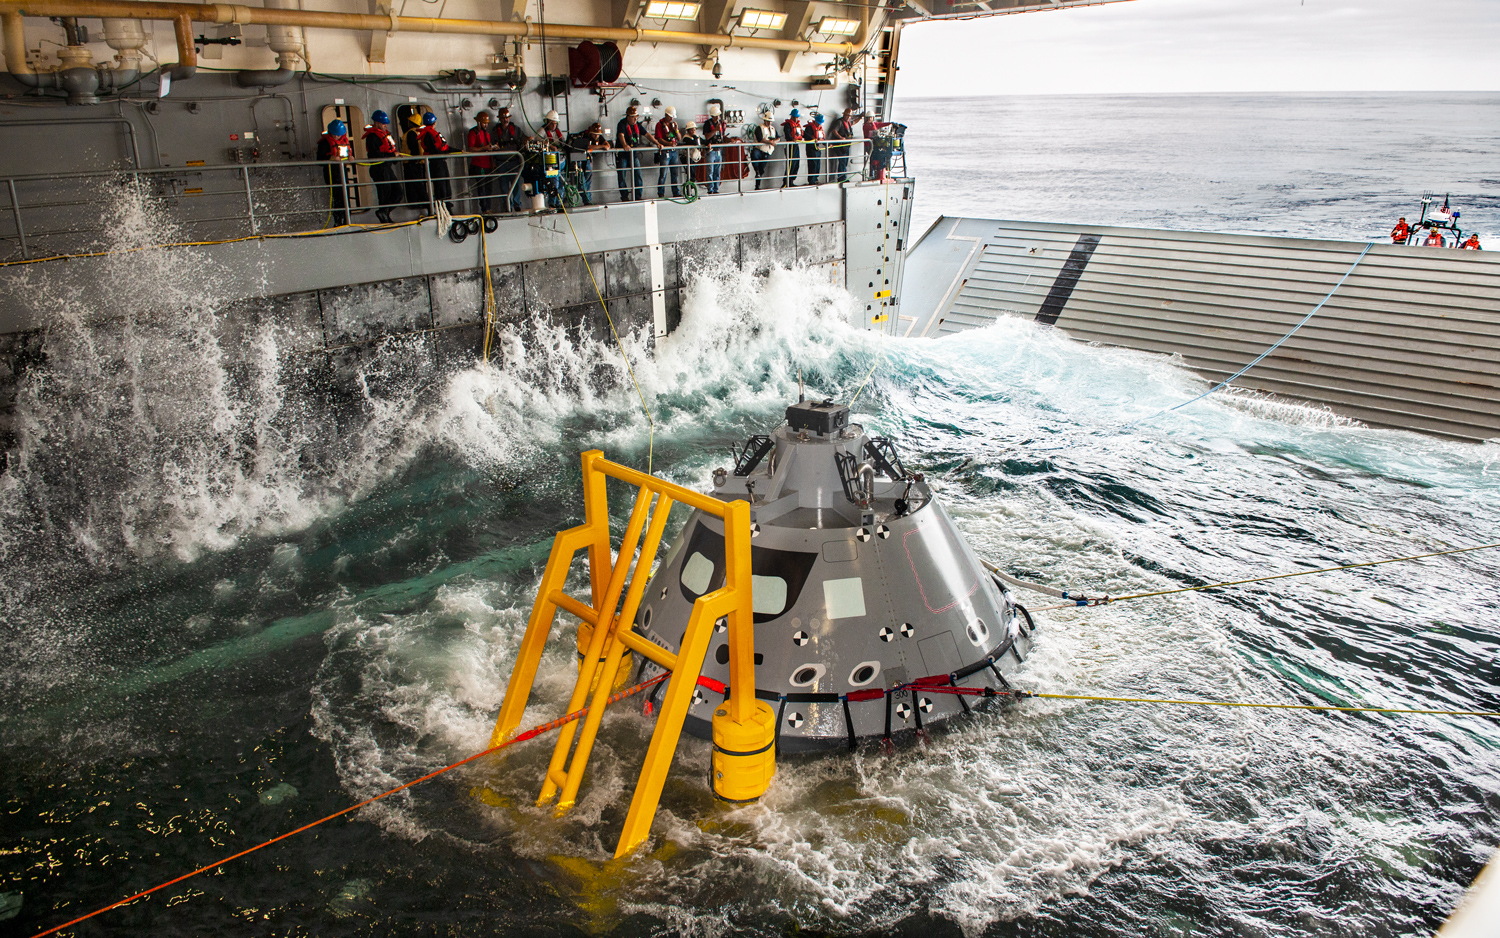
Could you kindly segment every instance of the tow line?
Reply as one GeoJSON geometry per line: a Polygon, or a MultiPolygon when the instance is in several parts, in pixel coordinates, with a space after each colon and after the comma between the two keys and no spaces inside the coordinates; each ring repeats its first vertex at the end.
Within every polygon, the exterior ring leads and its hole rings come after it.
{"type": "MultiPolygon", "coordinates": [[[[515,744],[532,739],[578,720],[586,715],[589,708],[585,707],[557,719],[531,728],[489,748],[305,825],[222,859],[118,901],[65,923],[36,934],[33,938],[43,938],[200,874],[206,872],[400,792],[515,744]]],[[[608,703],[612,704],[646,690],[670,676],[669,672],[616,693],[609,698],[608,703]]]]}

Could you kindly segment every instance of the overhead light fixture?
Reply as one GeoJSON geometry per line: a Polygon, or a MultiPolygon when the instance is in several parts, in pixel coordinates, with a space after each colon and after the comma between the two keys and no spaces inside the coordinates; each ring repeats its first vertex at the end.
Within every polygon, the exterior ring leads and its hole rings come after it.
{"type": "Polygon", "coordinates": [[[786,13],[759,10],[746,8],[741,12],[738,25],[743,28],[754,30],[768,29],[773,30],[783,29],[787,17],[786,13]]]}
{"type": "Polygon", "coordinates": [[[819,22],[816,31],[823,34],[834,35],[855,35],[860,29],[860,20],[831,17],[824,17],[819,22]]]}
{"type": "Polygon", "coordinates": [[[675,20],[697,20],[702,4],[694,2],[677,2],[677,0],[651,0],[647,4],[644,16],[648,19],[675,20]]]}

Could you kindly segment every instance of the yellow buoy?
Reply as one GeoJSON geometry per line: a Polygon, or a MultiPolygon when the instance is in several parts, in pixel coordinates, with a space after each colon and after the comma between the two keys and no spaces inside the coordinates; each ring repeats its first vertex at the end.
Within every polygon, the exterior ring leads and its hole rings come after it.
{"type": "Polygon", "coordinates": [[[775,712],[766,702],[755,699],[749,718],[739,723],[731,719],[729,703],[716,709],[712,721],[713,749],[712,760],[714,793],[720,799],[733,802],[755,801],[765,793],[775,772],[775,712]]]}

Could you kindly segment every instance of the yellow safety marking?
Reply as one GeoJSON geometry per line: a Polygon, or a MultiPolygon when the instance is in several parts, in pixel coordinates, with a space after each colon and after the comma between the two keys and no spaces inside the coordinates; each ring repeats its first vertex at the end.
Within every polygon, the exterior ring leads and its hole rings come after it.
{"type": "Polygon", "coordinates": [[[186,195],[202,195],[204,190],[200,187],[195,187],[193,188],[186,188],[184,191],[186,195]]]}
{"type": "Polygon", "coordinates": [[[875,316],[871,320],[871,324],[879,324],[888,321],[889,316],[885,314],[875,316]]]}
{"type": "Polygon", "coordinates": [[[890,297],[893,292],[889,289],[876,292],[873,297],[877,299],[882,299],[890,297]]]}

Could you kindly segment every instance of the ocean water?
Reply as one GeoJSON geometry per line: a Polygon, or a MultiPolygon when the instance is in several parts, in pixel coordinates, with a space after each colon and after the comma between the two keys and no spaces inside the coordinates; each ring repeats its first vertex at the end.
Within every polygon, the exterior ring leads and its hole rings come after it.
{"type": "Polygon", "coordinates": [[[918,178],[914,236],[941,214],[1383,242],[1399,216],[1415,222],[1424,193],[1451,194],[1465,229],[1479,232],[1483,244],[1500,249],[1500,96],[1494,93],[1266,94],[1199,94],[1095,96],[1019,96],[980,98],[902,98],[898,88],[894,119],[907,125],[908,168],[918,178]]]}
{"type": "MultiPolygon", "coordinates": [[[[55,289],[39,266],[21,283],[58,323],[18,405],[22,443],[0,478],[0,746],[0,893],[22,894],[5,933],[29,935],[300,825],[482,749],[499,704],[553,532],[579,521],[578,452],[594,447],[688,485],[704,484],[729,445],[777,423],[802,371],[811,388],[846,399],[874,367],[856,413],[926,475],[978,552],[1019,575],[1062,587],[1124,595],[1490,543],[1500,528],[1500,444],[1466,445],[1356,426],[1318,409],[1222,394],[1153,421],[1134,422],[1200,393],[1204,383],[1163,357],[1089,346],[1018,320],[943,340],[886,339],[849,329],[850,297],[795,268],[759,280],[718,268],[698,271],[678,330],[650,355],[639,336],[625,342],[658,427],[652,439],[617,350],[538,325],[502,337],[496,364],[453,367],[421,340],[370,349],[339,379],[294,354],[274,324],[227,329],[208,257],[181,250],[118,261],[115,295],[80,297],[55,289]]],[[[626,707],[606,722],[579,805],[563,819],[531,806],[548,753],[545,742],[466,768],[101,917],[77,934],[440,935],[1424,935],[1440,923],[1500,839],[1500,725],[1478,717],[1383,716],[1033,700],[979,715],[895,752],[783,761],[768,797],[749,807],[717,805],[706,792],[707,745],[684,740],[648,848],[626,863],[608,863],[651,725],[626,707]]],[[[1499,711],[1500,549],[1044,615],[1023,686],[1045,692],[1499,711]]],[[[1066,108],[1068,133],[1031,137],[1029,179],[977,181],[946,210],[1019,216],[1066,197],[1067,219],[1188,226],[1181,180],[1204,172],[1198,153],[1164,147],[1151,174],[1119,140],[1126,101],[992,103],[993,108],[1066,108]],[[1043,166],[1069,167],[1070,153],[1087,154],[1086,178],[1047,183],[1043,166]]],[[[1289,231],[1331,212],[1327,193],[1262,189],[1266,160],[1224,159],[1206,227],[1289,231]]],[[[1350,152],[1370,197],[1398,206],[1441,171],[1410,159],[1384,190],[1371,181],[1381,154],[1350,152]]],[[[526,725],[556,716],[571,685],[571,648],[562,642],[546,658],[526,725]]],[[[148,206],[122,207],[121,244],[162,239],[171,225],[148,206]]],[[[1219,113],[1196,97],[1147,101],[1198,127],[1219,113]]],[[[923,210],[936,212],[959,176],[936,167],[923,176],[923,210]]],[[[1492,121],[1478,100],[1447,105],[1449,129],[1492,121]]],[[[1318,103],[1298,98],[1294,110],[1317,123],[1318,103]]],[[[1351,106],[1337,99],[1320,120],[1332,124],[1351,106]]]]}

